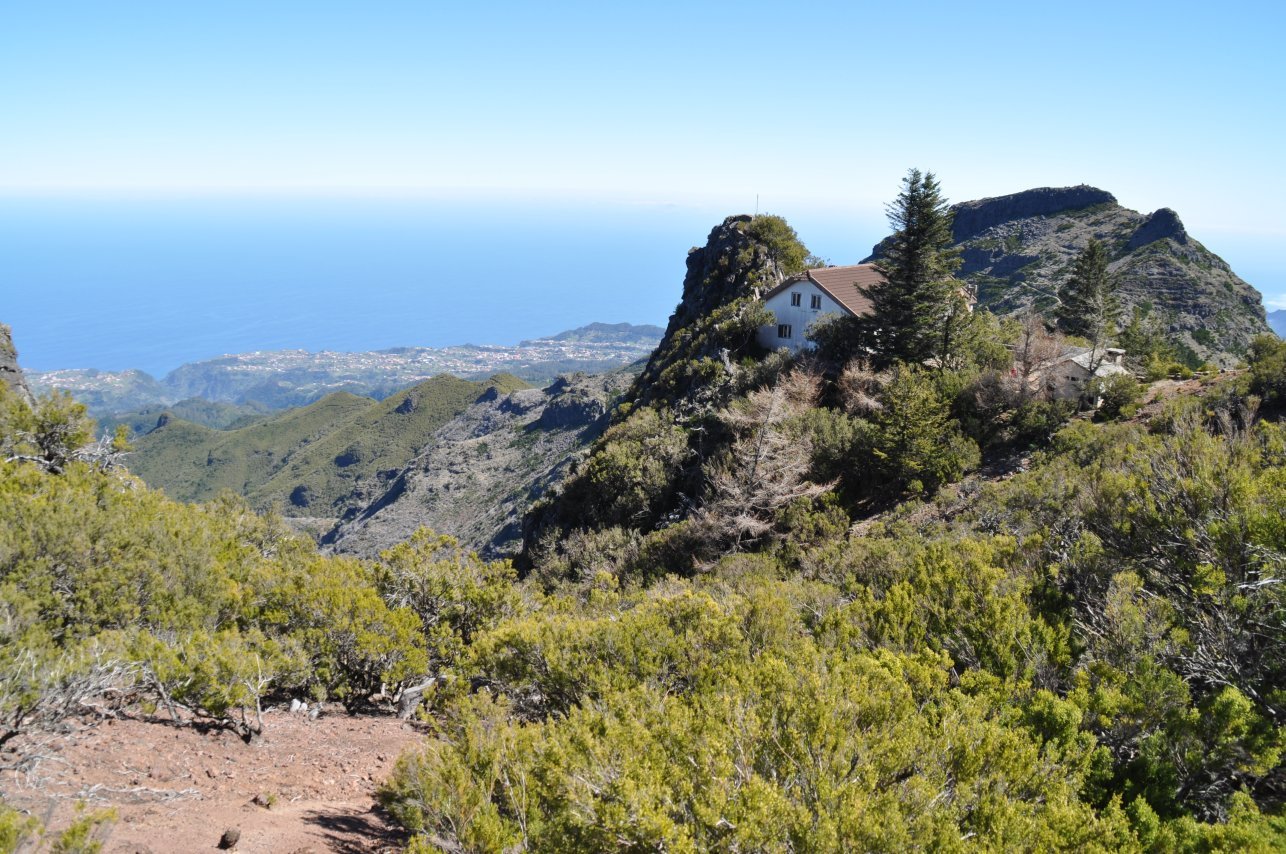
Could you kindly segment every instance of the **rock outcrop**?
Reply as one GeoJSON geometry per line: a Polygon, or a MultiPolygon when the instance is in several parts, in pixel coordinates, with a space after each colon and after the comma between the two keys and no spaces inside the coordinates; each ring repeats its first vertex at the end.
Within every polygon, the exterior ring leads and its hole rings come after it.
{"type": "Polygon", "coordinates": [[[687,396],[694,383],[703,384],[710,379],[701,368],[711,360],[722,360],[729,351],[742,351],[753,342],[758,325],[748,322],[762,305],[755,297],[780,282],[782,276],[773,261],[771,247],[756,235],[756,219],[748,215],[729,216],[711,231],[705,245],[689,250],[681,299],[669,320],[665,334],[640,375],[629,397],[634,405],[649,405],[653,400],[687,396]]]}
{"type": "MultiPolygon", "coordinates": [[[[1110,271],[1118,282],[1127,320],[1135,307],[1166,333],[1189,363],[1210,360],[1222,366],[1233,366],[1255,335],[1268,331],[1260,292],[1234,274],[1229,265],[1189,235],[1176,212],[1165,207],[1147,216],[1121,206],[1109,192],[1085,185],[1067,188],[1044,188],[953,205],[953,234],[964,261],[958,275],[975,287],[979,304],[1000,315],[1014,314],[1033,306],[1049,315],[1056,304],[1056,292],[1069,275],[1072,262],[1092,238],[1106,244],[1111,257],[1110,271]]],[[[878,258],[884,243],[880,244],[867,261],[878,258]]]]}
{"type": "Polygon", "coordinates": [[[606,403],[602,396],[586,384],[584,374],[572,378],[562,377],[543,391],[549,397],[537,422],[542,429],[564,429],[589,425],[597,422],[607,414],[606,403]]]}
{"type": "Polygon", "coordinates": [[[1176,212],[1168,208],[1162,208],[1151,215],[1134,233],[1125,247],[1126,253],[1163,239],[1172,239],[1176,244],[1186,246],[1189,241],[1186,231],[1176,212]]]}
{"type": "Polygon", "coordinates": [[[1114,205],[1118,202],[1111,193],[1086,185],[1065,188],[1040,188],[1009,195],[960,203],[954,206],[953,237],[958,242],[964,242],[995,226],[1015,220],[1050,216],[1100,205],[1114,205]]]}
{"type": "Polygon", "coordinates": [[[26,402],[32,402],[32,396],[21,369],[18,364],[16,347],[13,342],[11,330],[7,325],[0,324],[0,382],[7,386],[26,402]]]}
{"type": "MultiPolygon", "coordinates": [[[[535,504],[523,522],[524,551],[516,562],[524,570],[531,565],[535,549],[566,542],[571,532],[627,525],[644,530],[681,517],[704,488],[707,431],[689,426],[709,417],[752,383],[755,371],[742,369],[740,363],[760,355],[756,338],[761,325],[774,322],[759,296],[802,265],[807,251],[788,224],[778,216],[729,216],[711,230],[705,245],[688,251],[681,300],[672,314],[662,340],[613,415],[619,427],[654,432],[653,440],[632,442],[627,450],[600,444],[589,450],[545,501],[535,504]],[[621,453],[658,473],[646,488],[639,488],[616,466],[621,453]],[[617,471],[610,483],[603,483],[604,471],[617,471]]],[[[551,422],[594,411],[564,391],[548,413],[551,422]]]]}

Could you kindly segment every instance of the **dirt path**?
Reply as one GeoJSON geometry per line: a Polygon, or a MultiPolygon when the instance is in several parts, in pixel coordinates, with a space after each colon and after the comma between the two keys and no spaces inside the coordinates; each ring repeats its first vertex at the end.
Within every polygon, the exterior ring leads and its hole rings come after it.
{"type": "Polygon", "coordinates": [[[373,793],[389,773],[397,756],[424,736],[413,726],[389,717],[351,717],[338,710],[314,720],[280,711],[266,713],[264,738],[250,746],[228,731],[205,732],[140,721],[109,721],[68,736],[28,778],[7,778],[2,782],[6,801],[43,819],[57,831],[74,819],[77,799],[96,807],[113,806],[119,814],[103,849],[106,854],[154,854],[215,850],[224,831],[235,827],[241,832],[236,851],[299,854],[306,852],[389,852],[401,850],[402,837],[374,807],[373,793]]]}

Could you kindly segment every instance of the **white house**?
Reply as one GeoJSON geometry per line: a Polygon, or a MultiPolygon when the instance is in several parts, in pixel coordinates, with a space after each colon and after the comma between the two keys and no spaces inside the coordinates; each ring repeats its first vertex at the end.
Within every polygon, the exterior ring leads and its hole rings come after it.
{"type": "Polygon", "coordinates": [[[882,284],[885,280],[873,264],[863,264],[811,269],[778,285],[763,295],[764,304],[776,316],[776,324],[760,327],[758,342],[767,349],[788,348],[793,351],[813,347],[804,335],[809,326],[821,317],[834,314],[859,316],[871,313],[873,304],[858,290],[882,284]]]}

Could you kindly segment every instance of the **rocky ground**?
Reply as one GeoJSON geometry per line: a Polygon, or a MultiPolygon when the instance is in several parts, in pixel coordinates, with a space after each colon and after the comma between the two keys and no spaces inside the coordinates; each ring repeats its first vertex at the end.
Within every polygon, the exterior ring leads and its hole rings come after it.
{"type": "Polygon", "coordinates": [[[491,558],[512,556],[521,548],[521,520],[532,503],[562,479],[578,451],[588,445],[604,427],[610,406],[634,376],[629,370],[607,374],[561,378],[546,388],[486,395],[437,431],[432,441],[411,464],[387,482],[354,497],[364,506],[340,521],[321,541],[333,552],[369,556],[406,539],[421,525],[458,538],[465,546],[491,558]]]}
{"type": "Polygon", "coordinates": [[[314,720],[282,710],[267,712],[263,739],[249,745],[225,730],[202,731],[139,720],[110,720],[68,735],[49,746],[48,757],[26,776],[8,776],[0,784],[8,804],[29,811],[58,832],[75,818],[77,801],[96,808],[114,807],[120,817],[107,830],[103,854],[158,854],[216,849],[225,831],[239,830],[238,851],[301,854],[309,852],[395,852],[401,850],[403,837],[375,807],[373,796],[400,753],[424,737],[415,726],[391,717],[349,716],[338,707],[314,720]]]}

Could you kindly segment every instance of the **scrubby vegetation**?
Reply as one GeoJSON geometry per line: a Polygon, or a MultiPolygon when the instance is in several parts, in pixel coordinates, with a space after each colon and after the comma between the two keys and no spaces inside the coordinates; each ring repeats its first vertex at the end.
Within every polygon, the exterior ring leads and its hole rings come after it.
{"type": "Polygon", "coordinates": [[[22,764],[25,737],[48,729],[66,716],[131,708],[158,708],[174,720],[207,719],[253,737],[259,730],[258,712],[263,698],[288,691],[341,700],[353,710],[396,695],[402,687],[423,678],[448,645],[452,626],[469,626],[479,603],[431,597],[417,573],[452,572],[454,593],[464,596],[462,577],[478,575],[480,590],[509,589],[512,575],[506,564],[486,564],[458,551],[451,541],[412,542],[393,551],[384,563],[320,556],[310,541],[293,535],[276,517],[254,514],[242,499],[228,494],[202,506],[174,502],[99,458],[80,460],[92,428],[81,407],[58,397],[41,402],[35,411],[0,387],[0,433],[7,456],[0,466],[0,663],[0,745],[8,750],[3,764],[22,764]]]}
{"type": "MultiPolygon", "coordinates": [[[[27,404],[5,395],[0,424],[0,765],[21,766],[45,734],[70,715],[141,714],[179,723],[202,719],[255,738],[263,702],[296,694],[422,717],[433,734],[400,761],[380,800],[414,836],[410,851],[795,850],[989,849],[1171,851],[1277,851],[1286,845],[1286,618],[1286,433],[1278,418],[1286,361],[1271,340],[1255,341],[1245,373],[1137,414],[1137,382],[1117,379],[1095,392],[1107,402],[1097,418],[1045,395],[1036,370],[1059,343],[1037,318],[1001,323],[983,311],[909,338],[931,358],[849,358],[862,348],[830,348],[799,358],[756,350],[754,289],[770,285],[809,257],[785,221],[730,217],[690,259],[684,299],[657,354],[564,488],[531,516],[522,579],[508,562],[485,562],[426,530],[372,562],[327,556],[229,494],[199,506],[174,503],[118,469],[119,443],[94,441],[82,409],[62,398],[27,404]]],[[[32,832],[20,816],[0,812],[0,835],[32,832]]]]}
{"type": "Polygon", "coordinates": [[[1058,432],[1028,471],[984,487],[945,515],[907,504],[858,536],[834,524],[822,499],[754,554],[731,553],[695,574],[664,575],[670,553],[622,533],[579,539],[575,580],[528,586],[522,608],[476,635],[457,666],[463,675],[430,698],[440,734],[404,760],[383,794],[389,809],[420,836],[422,850],[601,850],[605,848],[700,850],[885,850],[919,846],[1101,850],[1276,850],[1286,841],[1280,810],[1286,649],[1283,600],[1286,435],[1275,422],[1219,432],[1225,397],[1177,403],[1152,425],[1075,422],[1058,432]]]}
{"type": "MultiPolygon", "coordinates": [[[[1281,374],[1278,348],[1257,341],[1247,378],[1219,382],[1202,398],[1178,398],[1150,421],[1134,420],[1142,388],[1128,375],[1096,382],[1080,402],[1049,398],[1040,371],[1065,345],[1037,315],[1006,321],[934,311],[943,324],[907,332],[915,354],[862,342],[880,322],[837,322],[817,332],[818,355],[797,359],[726,345],[718,362],[682,334],[670,335],[612,426],[556,497],[534,515],[526,562],[526,610],[477,638],[464,662],[470,680],[441,688],[431,700],[440,735],[405,761],[385,792],[385,802],[429,849],[885,850],[916,846],[1105,850],[1274,850],[1286,843],[1281,815],[1286,582],[1282,429],[1254,414],[1281,374]],[[946,489],[986,461],[1012,477],[978,479],[946,489]]],[[[766,262],[738,269],[733,260],[770,255],[733,249],[717,230],[704,252],[729,258],[706,266],[739,271],[742,285],[703,290],[691,274],[684,293],[703,293],[707,320],[774,271],[766,262]]],[[[1137,363],[1169,356],[1139,321],[1128,353],[1137,363]]],[[[949,298],[959,292],[930,280],[911,293],[949,298]]],[[[950,273],[948,261],[907,268],[950,273]]],[[[1105,320],[1095,350],[1116,330],[1105,320]]]]}

